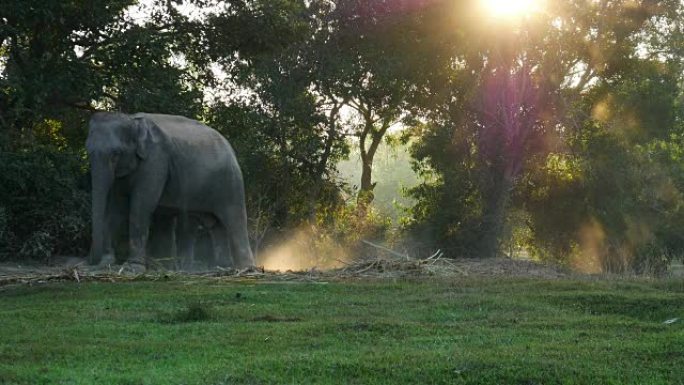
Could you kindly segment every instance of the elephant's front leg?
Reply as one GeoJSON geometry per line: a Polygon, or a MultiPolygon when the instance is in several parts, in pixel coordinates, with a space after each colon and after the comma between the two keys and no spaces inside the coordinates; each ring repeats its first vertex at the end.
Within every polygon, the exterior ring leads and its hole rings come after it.
{"type": "Polygon", "coordinates": [[[151,215],[151,213],[148,213],[132,210],[130,219],[129,238],[130,250],[129,263],[133,266],[134,271],[139,272],[145,271],[147,267],[146,246],[148,238],[151,215]]]}
{"type": "Polygon", "coordinates": [[[132,186],[129,203],[130,210],[129,223],[129,235],[130,253],[129,262],[135,271],[145,271],[149,264],[146,255],[146,249],[151,219],[153,214],[159,203],[166,181],[166,170],[162,161],[159,157],[150,155],[145,161],[144,166],[140,166],[139,170],[133,181],[132,186]]]}
{"type": "Polygon", "coordinates": [[[104,253],[98,265],[100,267],[104,267],[116,264],[116,254],[114,244],[116,238],[121,232],[121,228],[127,219],[128,215],[128,203],[121,191],[121,187],[115,182],[110,193],[107,201],[106,216],[106,228],[103,235],[104,253]]]}
{"type": "Polygon", "coordinates": [[[153,194],[152,196],[140,194],[136,194],[131,197],[130,215],[129,222],[129,234],[130,254],[129,261],[135,272],[140,272],[145,271],[149,264],[146,253],[150,224],[153,212],[156,207],[158,200],[158,194],[153,194]]]}
{"type": "Polygon", "coordinates": [[[125,225],[129,215],[129,211],[128,202],[118,186],[115,184],[110,195],[110,199],[107,211],[108,223],[108,229],[104,236],[105,242],[105,254],[100,264],[102,266],[112,265],[117,263],[115,243],[122,234],[122,229],[125,225]]]}

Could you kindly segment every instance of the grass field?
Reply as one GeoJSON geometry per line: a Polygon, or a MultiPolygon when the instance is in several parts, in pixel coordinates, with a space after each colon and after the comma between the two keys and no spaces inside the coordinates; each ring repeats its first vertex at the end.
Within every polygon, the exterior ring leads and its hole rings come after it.
{"type": "Polygon", "coordinates": [[[516,279],[508,278],[433,280],[364,280],[323,283],[278,283],[178,278],[163,282],[138,281],[127,283],[56,283],[33,286],[9,286],[0,288],[0,384],[684,384],[684,281],[613,281],[516,279]],[[671,318],[681,318],[672,324],[662,323],[671,318]]]}

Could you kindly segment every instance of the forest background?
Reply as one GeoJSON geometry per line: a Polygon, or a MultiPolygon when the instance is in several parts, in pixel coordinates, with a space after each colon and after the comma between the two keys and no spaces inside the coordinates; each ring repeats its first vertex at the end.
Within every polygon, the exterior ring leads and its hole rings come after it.
{"type": "Polygon", "coordinates": [[[661,272],[684,252],[684,4],[679,0],[540,0],[524,12],[503,17],[476,0],[146,0],[84,1],[4,0],[0,2],[0,258],[49,260],[54,255],[86,255],[90,243],[90,176],[84,146],[89,116],[96,110],[179,114],[200,120],[220,131],[235,147],[245,176],[252,243],[262,262],[282,254],[286,244],[302,266],[325,266],[365,253],[361,240],[369,240],[421,258],[441,249],[450,258],[510,256],[552,261],[590,272],[661,272]]]}

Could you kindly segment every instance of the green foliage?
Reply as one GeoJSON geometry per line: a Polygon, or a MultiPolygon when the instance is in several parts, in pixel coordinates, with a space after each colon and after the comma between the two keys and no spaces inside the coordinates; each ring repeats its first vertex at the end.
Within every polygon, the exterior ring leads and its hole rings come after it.
{"type": "MultiPolygon", "coordinates": [[[[499,26],[459,23],[457,36],[440,35],[453,49],[447,59],[429,64],[441,78],[425,78],[433,96],[416,99],[425,105],[428,121],[411,132],[416,138],[413,154],[424,183],[410,192],[419,200],[411,213],[410,230],[428,229],[440,246],[460,245],[462,254],[488,255],[486,245],[502,247],[506,232],[517,233],[527,244],[513,243],[539,257],[570,263],[577,258],[595,260],[596,270],[623,271],[661,270],[674,255],[681,255],[680,224],[681,191],[676,185],[680,156],[662,153],[676,150],[681,124],[681,62],[678,56],[659,56],[679,47],[682,5],[675,2],[662,2],[659,9],[642,3],[630,11],[609,0],[601,6],[574,2],[548,2],[545,14],[533,16],[530,23],[518,24],[501,22],[499,26]],[[515,116],[488,109],[486,101],[494,95],[506,96],[507,82],[491,87],[493,77],[507,78],[501,72],[510,74],[511,82],[526,71],[535,93],[531,107],[511,108],[515,116]],[[522,124],[522,130],[511,136],[510,128],[522,124]],[[510,123],[508,129],[497,131],[502,122],[510,123]],[[457,44],[464,37],[473,44],[457,44]]],[[[526,100],[523,94],[511,99],[520,104],[526,100]]],[[[491,105],[508,106],[504,98],[491,105]]]]}
{"type": "Polygon", "coordinates": [[[573,250],[573,241],[582,222],[587,216],[586,207],[583,203],[583,192],[584,184],[581,179],[580,163],[576,158],[563,154],[549,154],[545,162],[527,176],[526,190],[524,194],[525,206],[531,215],[530,227],[534,234],[534,243],[537,249],[538,257],[547,260],[554,260],[558,262],[567,262],[573,250]],[[557,220],[563,218],[562,222],[557,220]]]}
{"type": "Polygon", "coordinates": [[[544,256],[563,261],[575,258],[594,259],[601,270],[618,272],[631,271],[654,273],[663,272],[670,260],[684,254],[681,232],[682,196],[674,181],[678,179],[681,158],[677,154],[678,120],[676,77],[671,68],[651,61],[632,60],[623,72],[616,73],[585,95],[584,104],[575,111],[573,118],[583,123],[566,140],[573,154],[552,154],[545,158],[546,165],[530,174],[525,189],[530,196],[525,201],[531,215],[531,227],[537,248],[544,256]]]}
{"type": "Polygon", "coordinates": [[[10,219],[7,210],[4,206],[0,206],[0,245],[3,245],[3,248],[7,248],[8,246],[16,244],[15,236],[10,227],[10,219]]]}
{"type": "Polygon", "coordinates": [[[66,255],[82,255],[86,253],[89,242],[89,233],[90,203],[85,162],[82,154],[56,151],[50,148],[37,147],[28,152],[0,152],[0,203],[1,221],[0,254],[3,258],[17,257],[46,259],[55,254],[66,255]]]}
{"type": "Polygon", "coordinates": [[[415,127],[410,134],[418,138],[411,148],[412,156],[415,160],[414,167],[423,180],[419,185],[408,190],[409,195],[418,202],[408,211],[409,217],[406,226],[412,239],[417,242],[423,243],[430,249],[441,248],[449,257],[477,256],[482,227],[482,202],[478,171],[475,165],[476,159],[475,155],[471,150],[470,138],[466,132],[456,130],[449,124],[434,124],[415,127]]]}
{"type": "Polygon", "coordinates": [[[247,193],[251,202],[267,200],[272,208],[272,224],[277,227],[295,227],[315,216],[315,206],[339,205],[339,190],[330,177],[335,161],[346,153],[347,147],[341,136],[330,128],[335,124],[311,90],[311,81],[317,76],[302,58],[307,41],[319,27],[320,13],[326,9],[325,2],[307,2],[297,0],[236,2],[224,13],[209,18],[208,25],[218,32],[207,37],[211,54],[231,78],[229,91],[233,91],[228,104],[218,101],[210,105],[204,118],[227,137],[235,147],[245,175],[247,193]]]}
{"type": "MultiPolygon", "coordinates": [[[[383,214],[391,217],[395,224],[401,221],[405,210],[415,204],[415,200],[407,196],[404,192],[418,183],[419,179],[411,167],[410,145],[399,142],[397,137],[388,134],[384,143],[379,146],[373,163],[374,180],[376,184],[373,193],[373,207],[383,214]]],[[[350,146],[350,152],[348,158],[337,163],[338,176],[339,180],[350,186],[353,196],[358,192],[361,175],[361,161],[358,146],[353,143],[350,146]]]]}
{"type": "Polygon", "coordinates": [[[391,226],[391,219],[387,216],[374,209],[363,211],[357,204],[349,204],[336,207],[332,213],[321,212],[318,219],[317,224],[321,230],[347,250],[356,250],[361,244],[361,240],[381,240],[386,238],[391,226]]]}
{"type": "MultiPolygon", "coordinates": [[[[210,125],[216,128],[229,139],[236,151],[244,175],[247,193],[249,202],[266,200],[273,211],[271,216],[272,224],[279,227],[294,225],[309,218],[313,207],[317,204],[327,206],[339,204],[340,200],[339,192],[334,182],[324,177],[333,163],[323,159],[324,154],[320,144],[320,131],[311,129],[311,124],[288,117],[272,116],[266,111],[236,104],[226,107],[217,106],[208,111],[207,118],[210,125]],[[321,173],[321,163],[325,160],[325,166],[321,173]]],[[[339,147],[335,152],[343,150],[339,147]]]]}

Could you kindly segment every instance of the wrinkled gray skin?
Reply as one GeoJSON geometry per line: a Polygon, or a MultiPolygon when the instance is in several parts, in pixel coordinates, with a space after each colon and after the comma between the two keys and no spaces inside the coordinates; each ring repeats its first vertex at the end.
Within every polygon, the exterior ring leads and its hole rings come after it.
{"type": "MultiPolygon", "coordinates": [[[[86,147],[90,159],[93,191],[92,196],[92,233],[91,264],[107,262],[112,256],[103,257],[110,248],[113,229],[117,229],[117,211],[122,207],[121,200],[128,201],[128,218],[130,255],[128,263],[147,266],[146,246],[153,213],[159,207],[179,213],[182,236],[192,240],[194,231],[184,231],[192,226],[188,221],[191,213],[215,218],[217,223],[211,228],[218,266],[254,267],[254,260],[249,244],[242,174],[231,146],[218,132],[194,120],[178,116],[140,113],[133,115],[101,112],[94,114],[90,121],[86,147]],[[228,260],[228,255],[233,255],[233,262],[228,260]]],[[[180,248],[186,247],[188,241],[179,239],[180,248]]]]}

